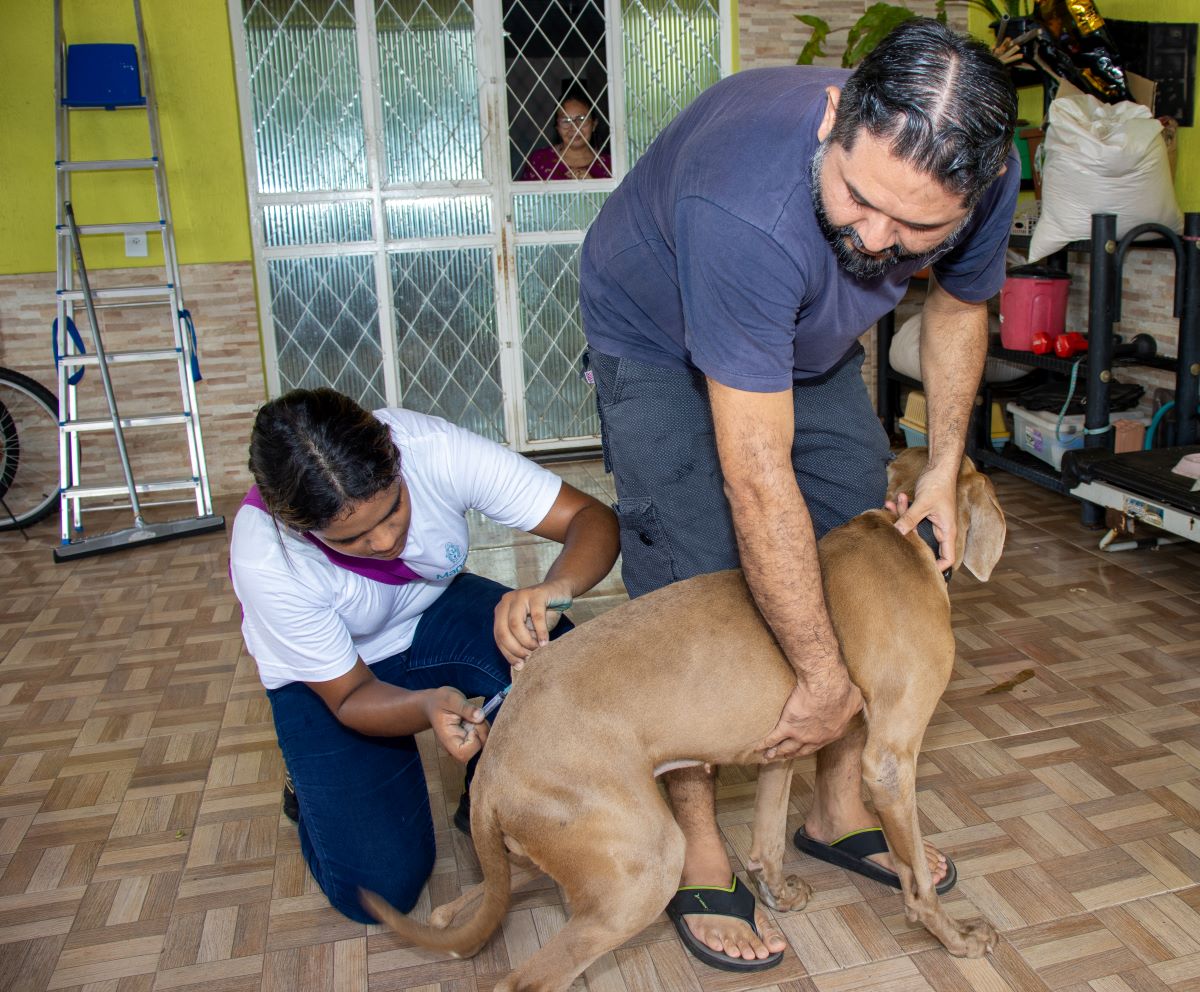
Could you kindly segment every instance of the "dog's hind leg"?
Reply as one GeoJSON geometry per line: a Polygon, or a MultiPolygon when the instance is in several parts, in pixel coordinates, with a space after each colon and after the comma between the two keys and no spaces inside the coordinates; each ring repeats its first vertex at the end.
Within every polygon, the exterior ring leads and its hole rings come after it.
{"type": "Polygon", "coordinates": [[[558,836],[543,850],[530,849],[531,856],[564,887],[571,916],[561,930],[538,951],[495,987],[496,992],[563,992],[592,963],[650,925],[663,910],[678,886],[683,864],[684,844],[681,833],[655,788],[654,795],[626,795],[625,803],[618,803],[615,796],[605,797],[603,803],[575,818],[565,844],[563,831],[548,831],[558,836]]]}
{"type": "MultiPolygon", "coordinates": [[[[470,887],[456,899],[435,908],[430,915],[430,926],[437,928],[443,928],[453,925],[459,916],[473,909],[484,893],[486,883],[480,882],[470,887]]],[[[511,875],[510,891],[514,893],[534,879],[544,874],[527,858],[510,853],[511,875]]]]}
{"type": "Polygon", "coordinates": [[[795,875],[784,876],[782,868],[783,857],[786,845],[786,820],[793,766],[791,759],[768,764],[759,768],[752,839],[748,869],[755,878],[760,895],[766,904],[776,911],[792,911],[802,909],[811,895],[811,888],[795,875]]]}
{"type": "Polygon", "coordinates": [[[863,755],[863,775],[880,819],[896,871],[901,881],[906,917],[911,922],[920,922],[955,956],[977,958],[994,949],[997,937],[995,930],[986,923],[960,924],[950,918],[938,898],[926,858],[919,825],[916,801],[916,769],[917,743],[890,741],[872,725],[863,755]]]}

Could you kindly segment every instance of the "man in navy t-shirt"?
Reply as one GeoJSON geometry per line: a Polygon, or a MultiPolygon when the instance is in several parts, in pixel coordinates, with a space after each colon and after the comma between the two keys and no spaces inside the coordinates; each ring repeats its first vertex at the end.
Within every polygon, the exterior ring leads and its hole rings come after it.
{"type": "MultiPolygon", "coordinates": [[[[862,380],[860,336],[900,300],[914,271],[933,267],[923,318],[921,358],[929,426],[930,462],[897,526],[906,533],[927,517],[933,525],[943,570],[953,562],[956,533],[955,482],[986,350],[986,301],[1000,290],[1020,171],[1012,147],[1016,95],[1002,65],[984,48],[927,19],[913,19],[888,36],[854,72],[788,66],[740,73],[709,88],[664,130],[608,200],[587,235],[581,260],[581,304],[608,465],[618,490],[624,582],[633,597],[682,578],[740,565],[764,616],[796,671],[798,681],[775,730],[759,746],[768,758],[810,753],[842,736],[863,702],[848,678],[824,603],[815,544],[820,535],[884,499],[888,445],[862,380]]],[[[785,946],[778,932],[751,929],[753,899],[729,889],[731,870],[715,820],[712,778],[698,769],[668,774],[671,802],[688,843],[681,892],[668,909],[687,947],[713,966],[737,970],[770,967],[785,946]]],[[[890,865],[876,819],[860,801],[859,741],[821,751],[812,808],[795,842],[814,856],[890,865]]],[[[934,883],[953,884],[953,865],[927,844],[934,883]]]]}

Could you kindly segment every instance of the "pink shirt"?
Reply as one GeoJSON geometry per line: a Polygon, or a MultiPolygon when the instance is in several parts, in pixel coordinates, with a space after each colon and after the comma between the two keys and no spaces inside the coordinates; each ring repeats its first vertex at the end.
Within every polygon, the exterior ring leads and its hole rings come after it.
{"type": "MultiPolygon", "coordinates": [[[[576,178],[568,167],[562,160],[553,146],[545,146],[534,151],[529,157],[527,165],[520,175],[520,181],[565,180],[576,178]]],[[[591,163],[585,178],[611,178],[611,158],[607,152],[601,152],[591,163]]]]}

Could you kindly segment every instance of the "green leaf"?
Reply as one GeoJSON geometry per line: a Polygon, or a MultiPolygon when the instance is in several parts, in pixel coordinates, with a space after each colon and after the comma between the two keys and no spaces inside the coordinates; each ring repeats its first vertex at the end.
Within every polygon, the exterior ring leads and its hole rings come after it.
{"type": "Polygon", "coordinates": [[[948,23],[948,17],[946,9],[946,0],[936,0],[935,7],[936,13],[935,17],[938,22],[944,25],[948,23]]]}
{"type": "Polygon", "coordinates": [[[811,65],[815,57],[825,57],[826,53],[822,46],[831,29],[828,23],[823,19],[814,15],[796,14],[795,18],[813,29],[812,34],[797,59],[796,65],[811,65]]]}
{"type": "Polygon", "coordinates": [[[855,65],[870,52],[886,36],[898,25],[917,16],[912,10],[884,2],[878,2],[869,7],[850,30],[842,62],[843,66],[848,68],[855,65]]]}

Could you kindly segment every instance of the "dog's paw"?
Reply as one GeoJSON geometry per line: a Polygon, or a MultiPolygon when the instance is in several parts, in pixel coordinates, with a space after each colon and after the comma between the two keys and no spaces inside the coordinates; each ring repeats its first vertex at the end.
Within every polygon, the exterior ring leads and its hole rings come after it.
{"type": "Polygon", "coordinates": [[[947,949],[955,956],[976,959],[991,953],[995,950],[998,939],[997,931],[987,923],[981,922],[956,927],[958,940],[953,940],[947,944],[947,949]]]}
{"type": "Polygon", "coordinates": [[[453,903],[447,903],[436,908],[430,913],[429,924],[432,928],[443,929],[450,925],[455,915],[455,907],[453,903]]]}
{"type": "Polygon", "coordinates": [[[812,893],[811,887],[796,875],[786,876],[773,892],[763,875],[758,875],[756,879],[761,900],[774,911],[783,912],[791,912],[804,909],[812,893]]]}

